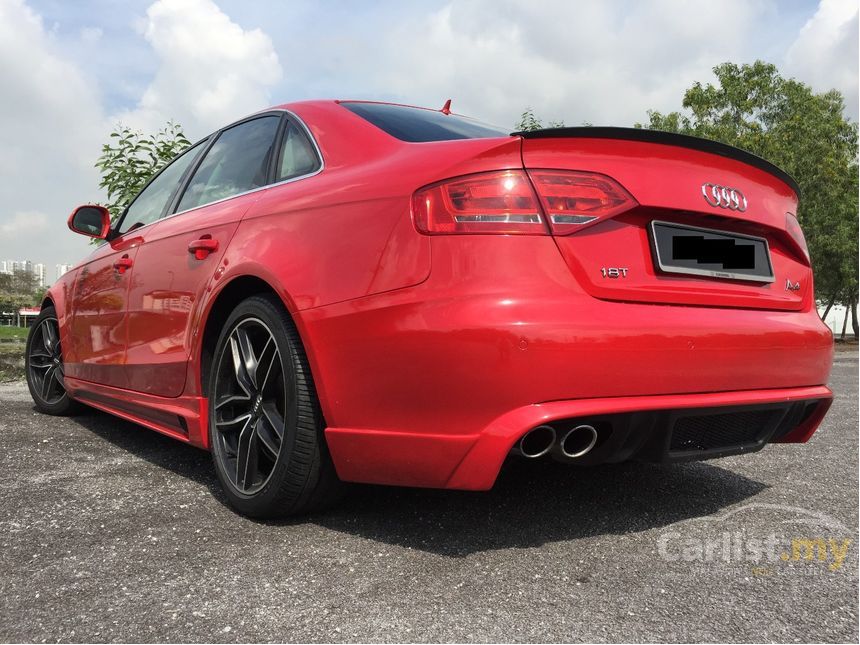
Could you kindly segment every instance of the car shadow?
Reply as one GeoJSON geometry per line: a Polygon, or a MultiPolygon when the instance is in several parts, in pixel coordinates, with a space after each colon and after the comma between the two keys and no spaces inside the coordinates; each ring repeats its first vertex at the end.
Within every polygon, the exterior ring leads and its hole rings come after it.
{"type": "Polygon", "coordinates": [[[322,526],[377,541],[453,557],[463,557],[476,552],[500,549],[538,547],[547,543],[604,535],[619,535],[664,527],[686,519],[709,515],[749,498],[768,487],[764,484],[706,462],[669,465],[659,465],[634,462],[590,467],[577,467],[554,462],[511,459],[506,463],[492,491],[469,492],[357,485],[340,506],[313,520],[322,526]]]}
{"type": "MultiPolygon", "coordinates": [[[[311,524],[383,543],[456,558],[488,550],[538,547],[547,543],[604,535],[619,535],[661,528],[687,519],[706,516],[763,492],[767,485],[708,462],[661,465],[634,462],[590,467],[576,467],[545,460],[513,459],[507,461],[492,491],[471,492],[361,485],[351,485],[344,499],[334,508],[305,517],[259,523],[274,527],[311,524]]],[[[220,503],[227,504],[207,453],[104,413],[92,412],[75,418],[78,423],[100,437],[158,467],[207,486],[220,503]]]]}

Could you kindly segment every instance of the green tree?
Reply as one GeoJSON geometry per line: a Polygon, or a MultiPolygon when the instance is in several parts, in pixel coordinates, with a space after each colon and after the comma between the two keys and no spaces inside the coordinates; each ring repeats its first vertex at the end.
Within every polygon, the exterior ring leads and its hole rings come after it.
{"type": "Polygon", "coordinates": [[[34,306],[40,302],[39,294],[40,290],[38,279],[32,272],[20,269],[10,274],[0,274],[0,310],[16,310],[22,307],[34,306]]]}
{"type": "Polygon", "coordinates": [[[43,301],[48,291],[48,287],[42,287],[40,286],[35,289],[32,296],[32,302],[34,306],[40,305],[43,301]]]}
{"type": "Polygon", "coordinates": [[[23,269],[16,269],[11,276],[11,283],[10,287],[12,293],[19,294],[23,296],[30,297],[34,294],[39,287],[39,281],[36,275],[31,271],[23,269]]]}
{"type": "Polygon", "coordinates": [[[7,273],[0,273],[0,310],[3,310],[3,305],[11,292],[12,292],[12,275],[7,273]]]}
{"type": "Polygon", "coordinates": [[[110,141],[102,146],[102,152],[95,165],[100,170],[101,176],[100,186],[106,190],[108,201],[106,205],[114,219],[120,215],[123,210],[157,171],[191,144],[180,125],[170,120],[162,129],[153,134],[147,134],[118,124],[110,136],[110,141]]]}
{"type": "Polygon", "coordinates": [[[564,127],[564,121],[550,121],[547,126],[543,125],[540,119],[536,117],[532,108],[528,107],[521,115],[520,119],[515,126],[515,131],[529,131],[542,129],[545,127],[551,128],[564,127]]]}
{"type": "MultiPolygon", "coordinates": [[[[837,90],[816,94],[810,87],[796,80],[783,78],[774,65],[758,61],[752,64],[723,63],[713,69],[717,84],[696,83],[685,92],[682,105],[685,110],[666,114],[650,110],[648,123],[635,126],[706,137],[748,150],[778,165],[794,177],[802,190],[797,216],[804,230],[815,270],[816,290],[824,303],[841,303],[852,309],[852,318],[856,319],[858,288],[858,125],[844,117],[845,100],[837,90]]],[[[859,331],[854,324],[855,338],[859,331]]]]}

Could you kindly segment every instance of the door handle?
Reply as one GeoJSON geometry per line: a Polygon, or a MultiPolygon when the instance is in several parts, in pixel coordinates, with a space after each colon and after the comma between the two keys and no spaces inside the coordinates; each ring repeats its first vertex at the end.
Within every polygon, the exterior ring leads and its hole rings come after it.
{"type": "Polygon", "coordinates": [[[197,260],[203,260],[211,253],[217,250],[219,245],[218,241],[211,238],[211,236],[207,234],[196,240],[189,243],[188,248],[189,253],[193,254],[197,260]]]}
{"type": "Polygon", "coordinates": [[[124,256],[118,259],[113,263],[113,267],[116,272],[120,274],[124,274],[127,270],[133,266],[133,260],[128,257],[128,255],[124,255],[124,256]]]}

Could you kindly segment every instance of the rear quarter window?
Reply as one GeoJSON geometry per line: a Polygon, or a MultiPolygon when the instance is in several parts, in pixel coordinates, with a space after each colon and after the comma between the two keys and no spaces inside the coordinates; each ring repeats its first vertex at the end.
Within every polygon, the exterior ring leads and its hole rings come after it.
{"type": "Polygon", "coordinates": [[[421,108],[388,104],[353,102],[341,102],[342,106],[373,124],[390,135],[405,142],[425,142],[467,139],[503,137],[509,136],[510,131],[466,117],[421,108]]]}

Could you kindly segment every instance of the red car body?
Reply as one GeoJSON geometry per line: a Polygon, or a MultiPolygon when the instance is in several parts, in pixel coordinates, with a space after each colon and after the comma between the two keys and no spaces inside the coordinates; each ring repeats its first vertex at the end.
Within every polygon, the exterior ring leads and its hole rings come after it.
{"type": "Polygon", "coordinates": [[[357,482],[479,490],[491,488],[505,459],[529,431],[544,424],[560,428],[585,420],[609,437],[583,463],[639,458],[671,460],[698,456],[673,452],[669,438],[678,417],[742,422],[757,410],[778,410],[778,428],[751,443],[739,439],[701,449],[699,458],[755,450],[768,441],[805,442],[817,428],[832,399],[826,385],[832,361],[832,335],[816,313],[811,269],[801,236],[792,227],[798,199],[792,180],[748,154],[684,137],[608,129],[571,129],[495,137],[424,142],[401,141],[336,101],[309,101],[277,107],[305,125],[322,156],[323,168],[302,180],[279,183],[170,216],[111,240],[57,281],[45,299],[56,308],[65,362],[65,387],[72,398],[204,449],[208,448],[206,369],[222,321],[241,296],[262,291],[275,292],[293,319],[307,353],[326,427],[325,438],[339,478],[357,482]],[[425,186],[500,171],[536,183],[537,169],[578,172],[609,180],[623,207],[575,230],[551,234],[544,201],[541,224],[527,233],[448,234],[443,230],[421,231],[416,219],[425,186]],[[654,220],[764,238],[770,251],[774,280],[766,283],[659,271],[653,256],[649,228],[654,220]],[[714,207],[704,185],[735,188],[745,198],[746,210],[714,207]]]}

